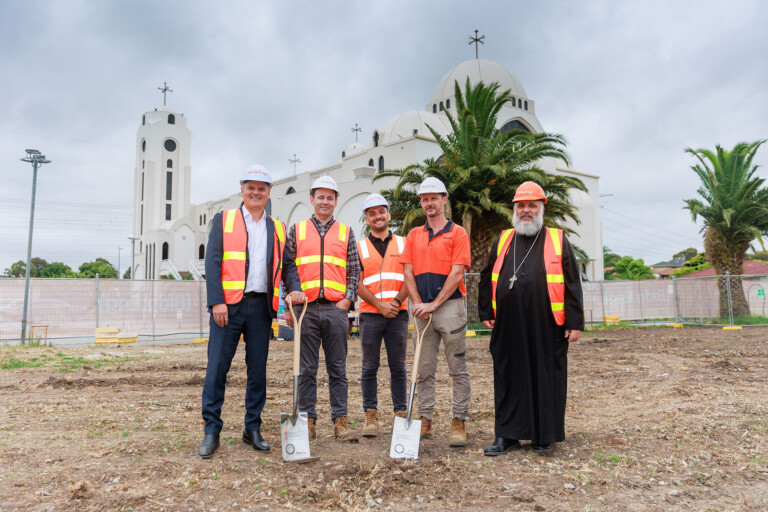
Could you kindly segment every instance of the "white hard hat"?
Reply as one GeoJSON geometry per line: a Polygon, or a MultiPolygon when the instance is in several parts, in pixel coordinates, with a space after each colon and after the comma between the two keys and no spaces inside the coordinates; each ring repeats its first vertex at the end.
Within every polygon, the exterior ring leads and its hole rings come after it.
{"type": "Polygon", "coordinates": [[[390,206],[386,199],[381,195],[377,193],[372,193],[364,199],[363,208],[363,213],[365,213],[369,208],[379,206],[386,206],[388,211],[390,208],[390,206]]]}
{"type": "Polygon", "coordinates": [[[322,188],[329,189],[339,194],[339,190],[336,181],[331,177],[327,175],[318,178],[314,181],[311,187],[311,190],[322,188]]]}
{"type": "Polygon", "coordinates": [[[418,189],[417,194],[418,195],[426,194],[430,193],[441,194],[447,193],[445,186],[440,180],[434,177],[428,177],[421,183],[418,189]]]}
{"type": "Polygon", "coordinates": [[[248,181],[258,181],[269,184],[273,183],[272,177],[265,167],[255,164],[248,167],[244,172],[240,179],[241,186],[248,181]]]}

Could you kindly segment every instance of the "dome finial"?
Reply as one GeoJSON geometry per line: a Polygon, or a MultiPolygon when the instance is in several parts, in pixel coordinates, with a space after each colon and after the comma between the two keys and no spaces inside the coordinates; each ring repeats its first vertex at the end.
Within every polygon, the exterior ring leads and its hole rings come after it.
{"type": "Polygon", "coordinates": [[[479,59],[478,52],[478,45],[480,44],[484,44],[485,35],[481,36],[478,39],[478,31],[479,30],[475,29],[475,37],[470,36],[468,44],[470,45],[475,44],[476,48],[476,59],[479,59]]]}

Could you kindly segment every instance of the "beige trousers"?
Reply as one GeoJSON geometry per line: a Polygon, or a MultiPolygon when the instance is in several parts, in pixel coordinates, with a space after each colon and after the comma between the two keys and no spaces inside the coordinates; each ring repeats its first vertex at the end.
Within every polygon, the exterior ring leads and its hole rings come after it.
{"type": "MultiPolygon", "coordinates": [[[[464,298],[449,299],[432,314],[432,321],[424,334],[419,365],[417,384],[418,409],[421,416],[432,420],[435,406],[435,377],[441,340],[444,345],[445,355],[453,386],[452,407],[453,417],[466,421],[468,417],[468,410],[471,397],[470,379],[466,361],[466,329],[467,321],[464,298]]],[[[421,330],[427,321],[414,318],[421,330]]],[[[415,339],[413,343],[415,349],[415,339]]]]}

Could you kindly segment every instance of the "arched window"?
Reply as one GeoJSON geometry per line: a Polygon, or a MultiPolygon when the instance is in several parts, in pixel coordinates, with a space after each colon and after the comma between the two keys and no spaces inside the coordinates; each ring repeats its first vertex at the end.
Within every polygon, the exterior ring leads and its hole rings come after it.
{"type": "Polygon", "coordinates": [[[524,110],[526,110],[527,112],[528,108],[528,103],[526,100],[524,103],[524,110]]]}
{"type": "Polygon", "coordinates": [[[204,259],[205,257],[205,248],[204,244],[200,244],[199,249],[198,259],[204,259]]]}
{"type": "Polygon", "coordinates": [[[450,99],[447,99],[446,102],[446,109],[450,109],[450,99]]]}
{"type": "Polygon", "coordinates": [[[167,162],[167,168],[173,168],[173,163],[172,159],[168,159],[167,162]]]}
{"type": "Polygon", "coordinates": [[[146,168],[145,167],[145,162],[146,161],[142,160],[142,169],[146,168]]]}
{"type": "Polygon", "coordinates": [[[377,131],[375,131],[373,137],[374,148],[379,146],[379,135],[377,131]]]}
{"type": "Polygon", "coordinates": [[[286,192],[286,195],[292,194],[296,192],[294,188],[291,185],[291,188],[290,186],[286,192]]]}
{"type": "Polygon", "coordinates": [[[142,152],[145,152],[146,150],[146,140],[142,140],[142,152]]]}
{"type": "Polygon", "coordinates": [[[170,204],[166,204],[165,219],[166,220],[171,220],[172,212],[172,205],[170,204]]]}
{"type": "Polygon", "coordinates": [[[203,224],[202,219],[202,215],[200,215],[199,218],[199,225],[202,225],[203,224]]]}
{"type": "Polygon", "coordinates": [[[171,173],[170,171],[166,173],[167,180],[166,178],[166,200],[172,200],[172,182],[173,184],[172,171],[171,173]]]}
{"type": "Polygon", "coordinates": [[[435,104],[433,104],[433,113],[436,113],[437,111],[437,105],[435,104]]]}
{"type": "Polygon", "coordinates": [[[145,125],[145,117],[143,114],[142,119],[142,125],[145,125]]]}
{"type": "Polygon", "coordinates": [[[444,110],[444,106],[442,100],[439,105],[439,110],[442,111],[444,110]]]}
{"type": "Polygon", "coordinates": [[[169,255],[169,246],[167,242],[164,242],[162,246],[162,260],[167,260],[169,255]]]}
{"type": "Polygon", "coordinates": [[[522,130],[530,133],[530,129],[518,120],[512,120],[503,125],[500,129],[500,132],[506,132],[512,130],[522,130]]]}
{"type": "Polygon", "coordinates": [[[374,163],[373,159],[370,159],[368,163],[369,168],[370,167],[374,167],[374,163]]]}
{"type": "Polygon", "coordinates": [[[518,99],[518,108],[521,108],[522,106],[522,100],[518,99]]]}
{"type": "Polygon", "coordinates": [[[384,170],[384,157],[382,156],[380,156],[378,162],[378,170],[384,170]]]}
{"type": "Polygon", "coordinates": [[[175,124],[175,115],[173,114],[169,114],[168,117],[168,124],[175,124]]]}
{"type": "Polygon", "coordinates": [[[342,158],[345,158],[346,154],[345,151],[342,151],[342,158]]]}
{"type": "Polygon", "coordinates": [[[204,225],[207,221],[207,214],[203,214],[203,223],[204,225]]]}
{"type": "Polygon", "coordinates": [[[511,103],[513,107],[516,105],[516,98],[513,96],[511,99],[511,103]]]}

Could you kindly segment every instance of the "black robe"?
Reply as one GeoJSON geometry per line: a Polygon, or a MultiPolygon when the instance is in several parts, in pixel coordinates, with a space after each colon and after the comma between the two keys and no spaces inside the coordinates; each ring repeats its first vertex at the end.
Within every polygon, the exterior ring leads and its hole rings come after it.
{"type": "MultiPolygon", "coordinates": [[[[497,316],[490,342],[490,349],[494,366],[495,428],[496,437],[530,441],[534,444],[548,444],[565,440],[564,422],[567,388],[567,362],[568,342],[564,336],[565,329],[583,330],[583,303],[578,264],[567,238],[563,237],[563,268],[565,287],[565,324],[559,327],[554,320],[548,293],[543,255],[546,232],[542,230],[534,245],[535,236],[523,236],[516,232],[499,274],[497,293],[497,316]],[[513,289],[508,289],[513,273],[513,250],[519,267],[513,289]],[[531,246],[531,251],[524,263],[520,265],[531,246]]],[[[481,273],[479,295],[479,315],[481,320],[493,320],[491,274],[496,258],[497,238],[481,273]]]]}

